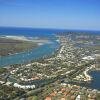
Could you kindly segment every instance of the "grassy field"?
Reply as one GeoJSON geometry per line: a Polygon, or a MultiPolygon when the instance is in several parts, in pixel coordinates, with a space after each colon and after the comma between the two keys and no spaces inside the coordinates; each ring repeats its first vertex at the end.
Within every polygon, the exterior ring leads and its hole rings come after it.
{"type": "Polygon", "coordinates": [[[0,56],[6,56],[12,54],[23,52],[33,49],[37,47],[37,45],[31,42],[22,41],[14,40],[4,39],[0,39],[0,56]]]}

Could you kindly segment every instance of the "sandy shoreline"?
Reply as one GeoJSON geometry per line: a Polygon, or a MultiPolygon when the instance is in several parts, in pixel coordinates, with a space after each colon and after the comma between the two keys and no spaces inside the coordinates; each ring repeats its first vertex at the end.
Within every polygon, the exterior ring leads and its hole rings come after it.
{"type": "Polygon", "coordinates": [[[0,36],[2,38],[10,39],[22,41],[27,41],[37,43],[38,45],[51,44],[52,42],[48,40],[45,40],[43,39],[44,40],[40,39],[36,38],[38,39],[34,38],[36,37],[28,39],[27,37],[23,36],[0,36]]]}

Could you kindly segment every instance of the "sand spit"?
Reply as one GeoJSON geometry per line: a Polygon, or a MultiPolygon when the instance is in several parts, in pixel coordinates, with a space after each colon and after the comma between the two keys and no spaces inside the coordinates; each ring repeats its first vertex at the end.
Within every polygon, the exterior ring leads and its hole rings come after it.
{"type": "Polygon", "coordinates": [[[39,45],[47,44],[51,44],[52,42],[48,40],[46,40],[42,39],[44,40],[36,38],[35,37],[30,39],[24,36],[0,36],[2,38],[13,39],[14,40],[27,41],[37,43],[39,45]]]}

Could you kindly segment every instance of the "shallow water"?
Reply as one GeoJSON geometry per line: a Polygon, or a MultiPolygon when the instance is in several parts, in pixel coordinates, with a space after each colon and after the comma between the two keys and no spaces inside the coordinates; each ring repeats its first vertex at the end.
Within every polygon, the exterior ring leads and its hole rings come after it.
{"type": "Polygon", "coordinates": [[[46,56],[52,55],[51,54],[55,51],[57,51],[55,50],[59,47],[59,43],[55,41],[57,40],[54,39],[49,40],[53,43],[49,44],[46,44],[39,46],[36,48],[32,50],[26,51],[28,52],[24,52],[17,54],[12,55],[1,57],[0,58],[0,67],[9,66],[9,65],[18,64],[31,61],[32,60],[46,56]]]}

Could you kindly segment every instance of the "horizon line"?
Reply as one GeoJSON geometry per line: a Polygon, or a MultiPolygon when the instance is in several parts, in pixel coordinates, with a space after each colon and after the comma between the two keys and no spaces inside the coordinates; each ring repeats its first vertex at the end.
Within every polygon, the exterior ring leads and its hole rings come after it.
{"type": "Polygon", "coordinates": [[[66,30],[78,30],[82,31],[80,30],[85,31],[100,31],[100,30],[96,29],[98,30],[92,29],[77,29],[69,28],[71,29],[59,28],[52,28],[44,27],[46,28],[42,27],[28,27],[18,26],[20,27],[16,26],[0,26],[0,27],[5,28],[21,28],[34,29],[53,29],[64,30],[68,31],[66,30]]]}

